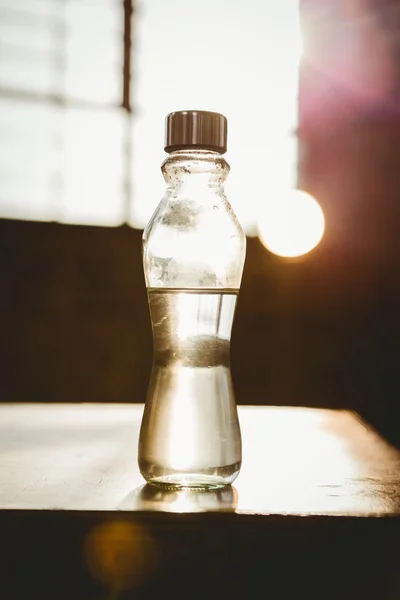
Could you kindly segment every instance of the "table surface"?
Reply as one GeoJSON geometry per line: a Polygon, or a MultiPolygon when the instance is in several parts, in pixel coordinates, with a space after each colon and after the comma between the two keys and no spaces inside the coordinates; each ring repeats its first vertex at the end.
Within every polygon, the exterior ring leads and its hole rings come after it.
{"type": "Polygon", "coordinates": [[[233,486],[212,492],[162,491],[145,483],[137,467],[137,441],[144,405],[111,404],[7,404],[0,406],[0,510],[15,509],[43,510],[50,509],[96,511],[156,511],[179,512],[227,511],[242,514],[377,516],[400,515],[400,452],[384,440],[355,413],[349,411],[286,407],[269,407],[239,406],[243,443],[243,462],[240,474],[233,486]]]}

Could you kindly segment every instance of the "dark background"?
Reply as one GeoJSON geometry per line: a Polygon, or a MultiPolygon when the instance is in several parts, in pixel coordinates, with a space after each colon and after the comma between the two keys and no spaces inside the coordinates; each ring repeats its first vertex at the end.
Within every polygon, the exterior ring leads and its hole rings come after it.
{"type": "MultiPolygon", "coordinates": [[[[325,212],[326,230],[320,245],[305,257],[284,261],[266,251],[257,238],[248,238],[247,257],[232,339],[232,368],[238,404],[305,405],[323,407],[345,407],[357,410],[395,444],[400,445],[399,309],[400,249],[399,233],[400,169],[400,121],[394,80],[390,96],[371,108],[353,101],[329,79],[316,78],[313,65],[303,64],[300,75],[299,180],[302,188],[315,195],[325,212]],[[311,120],[307,109],[311,97],[322,106],[318,119],[311,120]]],[[[5,220],[0,220],[0,356],[1,374],[0,398],[1,402],[144,402],[151,364],[151,332],[141,258],[141,231],[127,227],[105,228],[5,220]]],[[[126,93],[124,99],[126,111],[132,110],[126,93]]],[[[308,2],[302,4],[306,17],[308,2]]],[[[324,17],[320,28],[330,22],[324,17]]]]}

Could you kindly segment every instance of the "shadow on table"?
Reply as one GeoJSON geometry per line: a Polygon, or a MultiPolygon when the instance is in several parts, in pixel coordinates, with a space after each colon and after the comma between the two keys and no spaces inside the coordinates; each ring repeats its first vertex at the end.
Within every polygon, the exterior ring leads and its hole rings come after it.
{"type": "Polygon", "coordinates": [[[179,513],[207,512],[214,511],[218,512],[225,511],[230,512],[235,510],[238,502],[238,493],[235,487],[229,486],[219,489],[204,491],[197,491],[185,489],[165,489],[147,484],[133,490],[130,494],[128,494],[118,507],[119,510],[126,510],[159,511],[179,513]]]}

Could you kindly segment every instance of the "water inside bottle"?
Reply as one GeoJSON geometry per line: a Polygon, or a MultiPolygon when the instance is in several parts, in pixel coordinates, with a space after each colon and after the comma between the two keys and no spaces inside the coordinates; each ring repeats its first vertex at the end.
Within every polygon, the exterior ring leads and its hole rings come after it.
{"type": "Polygon", "coordinates": [[[153,365],[139,441],[139,467],[146,480],[156,484],[180,487],[216,487],[229,484],[237,477],[241,462],[241,438],[230,368],[230,338],[238,292],[236,289],[175,289],[153,288],[148,290],[149,306],[153,330],[153,365]]]}

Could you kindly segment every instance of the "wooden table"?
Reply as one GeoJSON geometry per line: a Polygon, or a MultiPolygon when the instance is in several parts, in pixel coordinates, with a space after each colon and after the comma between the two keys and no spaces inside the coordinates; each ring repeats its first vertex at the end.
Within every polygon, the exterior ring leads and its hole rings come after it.
{"type": "Polygon", "coordinates": [[[0,538],[3,550],[0,566],[0,600],[33,597],[61,599],[156,598],[165,590],[173,590],[174,598],[200,597],[245,598],[262,597],[283,598],[295,597],[400,599],[400,454],[353,412],[289,407],[239,407],[243,441],[243,467],[234,487],[206,493],[163,491],[145,484],[137,468],[137,442],[143,405],[55,405],[0,405],[0,538]]]}

